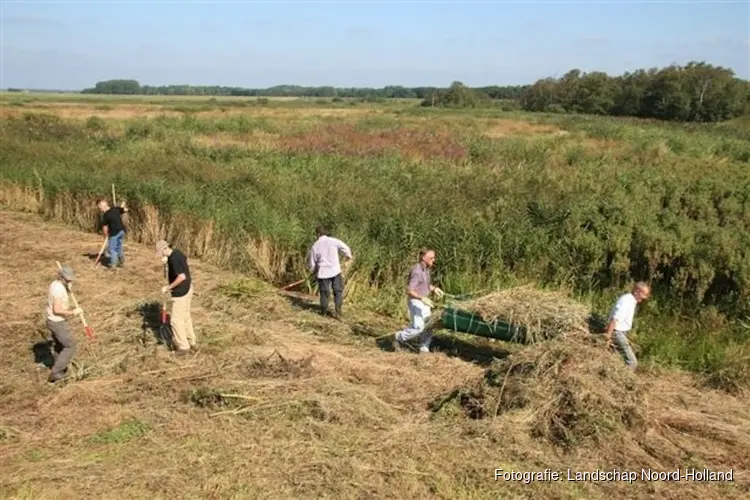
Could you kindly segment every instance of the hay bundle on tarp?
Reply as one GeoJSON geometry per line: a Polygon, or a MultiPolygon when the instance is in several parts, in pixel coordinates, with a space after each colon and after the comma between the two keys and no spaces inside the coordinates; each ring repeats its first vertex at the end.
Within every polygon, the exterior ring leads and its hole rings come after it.
{"type": "Polygon", "coordinates": [[[562,333],[577,332],[588,332],[589,308],[560,292],[540,290],[529,286],[523,286],[496,292],[472,300],[459,303],[458,308],[477,314],[487,323],[505,322],[520,328],[525,342],[533,342],[552,338],[562,333]]]}
{"type": "Polygon", "coordinates": [[[452,399],[457,401],[467,416],[475,419],[508,418],[507,424],[502,422],[503,429],[509,429],[508,425],[520,424],[531,437],[540,438],[554,445],[567,447],[593,441],[601,444],[618,434],[643,428],[645,422],[644,391],[634,374],[628,369],[621,358],[580,334],[576,335],[563,335],[548,342],[528,346],[487,369],[483,378],[466,387],[460,387],[433,407],[436,412],[452,399]]]}

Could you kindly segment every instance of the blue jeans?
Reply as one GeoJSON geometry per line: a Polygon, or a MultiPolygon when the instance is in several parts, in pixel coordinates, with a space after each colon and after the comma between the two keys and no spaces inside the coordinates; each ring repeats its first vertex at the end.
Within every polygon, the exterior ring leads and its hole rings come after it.
{"type": "Polygon", "coordinates": [[[114,267],[122,264],[124,260],[123,245],[123,241],[125,233],[124,230],[122,230],[116,234],[109,237],[108,241],[109,263],[109,267],[114,267]]]}

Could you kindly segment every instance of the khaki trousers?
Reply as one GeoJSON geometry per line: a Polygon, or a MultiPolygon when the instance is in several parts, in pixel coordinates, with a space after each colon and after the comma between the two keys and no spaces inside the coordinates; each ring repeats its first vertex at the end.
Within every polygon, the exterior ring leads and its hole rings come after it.
{"type": "Polygon", "coordinates": [[[184,296],[172,298],[172,310],[170,320],[174,336],[175,345],[179,349],[188,349],[196,344],[196,338],[194,333],[190,309],[193,293],[192,284],[188,292],[184,296]]]}

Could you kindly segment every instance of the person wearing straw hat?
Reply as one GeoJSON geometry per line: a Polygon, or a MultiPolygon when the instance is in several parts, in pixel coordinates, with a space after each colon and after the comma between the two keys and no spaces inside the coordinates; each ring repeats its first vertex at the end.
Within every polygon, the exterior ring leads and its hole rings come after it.
{"type": "Polygon", "coordinates": [[[419,262],[411,268],[407,286],[408,307],[410,318],[410,326],[394,334],[393,346],[394,350],[401,351],[403,346],[412,339],[418,336],[420,337],[420,353],[428,353],[432,338],[432,332],[426,327],[434,304],[428,297],[432,292],[439,300],[444,294],[441,289],[431,284],[431,270],[436,259],[436,252],[431,249],[422,249],[419,255],[419,262]]]}
{"type": "Polygon", "coordinates": [[[636,282],[631,291],[620,296],[610,312],[608,323],[605,334],[608,346],[612,347],[614,338],[614,344],[624,359],[629,369],[635,371],[638,363],[627,336],[628,332],[632,329],[632,325],[637,305],[650,297],[651,289],[645,282],[636,282]]]}
{"type": "Polygon", "coordinates": [[[165,240],[159,240],[155,247],[157,256],[161,257],[163,262],[165,257],[168,270],[168,278],[169,284],[162,287],[162,293],[170,293],[172,298],[172,310],[170,318],[176,346],[175,355],[181,356],[193,350],[197,350],[196,341],[191,315],[191,304],[193,293],[192,280],[187,258],[180,250],[171,248],[165,240]]]}
{"type": "Polygon", "coordinates": [[[50,285],[48,291],[48,299],[45,311],[46,326],[52,334],[54,345],[53,356],[55,360],[48,380],[52,383],[62,380],[66,377],[66,371],[76,351],[76,342],[75,337],[70,328],[67,319],[82,314],[82,310],[77,307],[70,310],[69,294],[75,275],[72,269],[67,266],[63,266],[58,270],[57,277],[50,285]]]}

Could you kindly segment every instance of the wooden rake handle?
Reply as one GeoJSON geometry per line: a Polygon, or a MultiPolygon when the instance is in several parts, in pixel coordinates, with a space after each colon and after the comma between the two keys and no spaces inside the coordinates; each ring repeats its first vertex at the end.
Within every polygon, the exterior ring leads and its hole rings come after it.
{"type": "Polygon", "coordinates": [[[302,279],[289,284],[280,289],[285,291],[298,285],[306,281],[307,278],[303,279],[302,279]]]}
{"type": "MultiPolygon", "coordinates": [[[[90,338],[93,337],[93,330],[88,324],[82,311],[81,315],[82,323],[83,321],[85,335],[90,338]]],[[[69,290],[71,297],[76,308],[80,308],[77,300],[72,290],[69,290]]],[[[60,264],[59,261],[56,262],[58,269],[62,269],[60,264]]]]}
{"type": "Polygon", "coordinates": [[[96,268],[106,247],[107,243],[107,239],[106,237],[99,252],[96,259],[94,264],[94,268],[96,268]]]}

